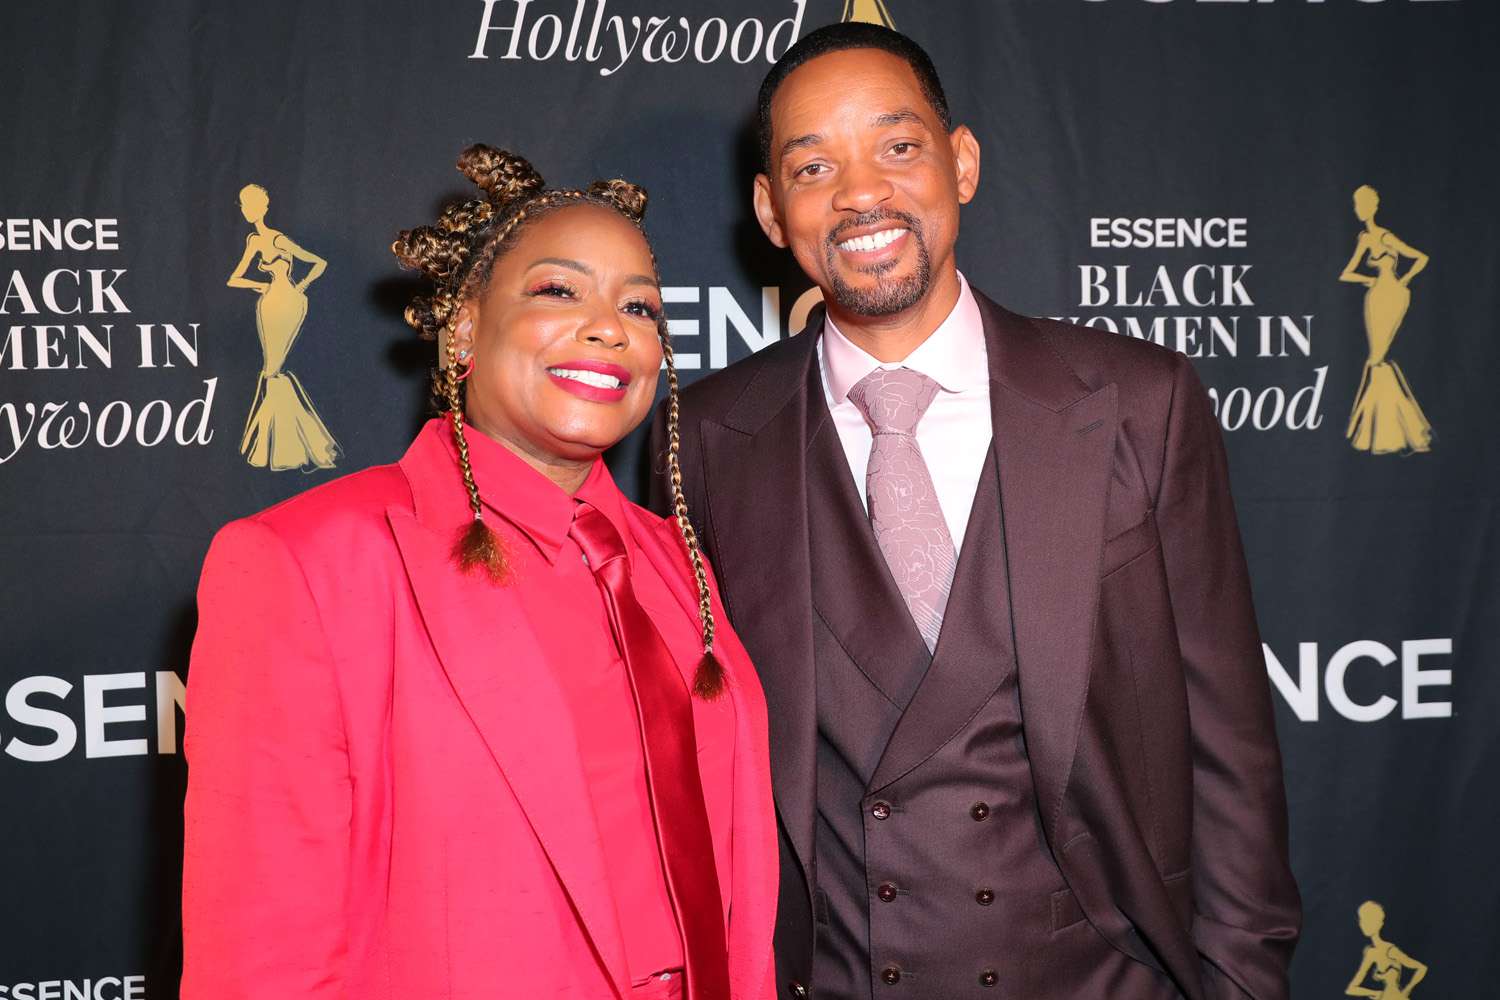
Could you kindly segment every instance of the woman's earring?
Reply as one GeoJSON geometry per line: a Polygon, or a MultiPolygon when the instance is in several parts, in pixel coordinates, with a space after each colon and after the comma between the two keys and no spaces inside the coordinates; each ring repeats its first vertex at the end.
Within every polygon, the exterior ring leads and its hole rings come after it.
{"type": "Polygon", "coordinates": [[[475,360],[468,349],[463,349],[458,352],[457,358],[460,368],[456,376],[457,381],[461,382],[467,379],[472,373],[475,364],[475,360]]]}

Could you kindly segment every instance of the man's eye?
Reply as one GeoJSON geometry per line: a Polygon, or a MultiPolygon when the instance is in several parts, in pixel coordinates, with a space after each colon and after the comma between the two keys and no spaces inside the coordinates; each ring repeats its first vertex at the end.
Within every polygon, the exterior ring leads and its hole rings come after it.
{"type": "Polygon", "coordinates": [[[805,166],[796,172],[796,176],[813,176],[824,171],[824,165],[819,163],[813,163],[805,166]]]}
{"type": "Polygon", "coordinates": [[[891,148],[891,152],[898,155],[902,155],[916,148],[914,143],[908,142],[901,142],[894,144],[891,148]]]}

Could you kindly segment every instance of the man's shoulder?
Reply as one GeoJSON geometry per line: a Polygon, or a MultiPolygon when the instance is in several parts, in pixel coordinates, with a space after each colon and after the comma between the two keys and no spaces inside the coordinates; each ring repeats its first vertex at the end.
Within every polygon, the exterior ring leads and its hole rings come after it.
{"type": "Polygon", "coordinates": [[[681,402],[684,414],[696,419],[722,419],[758,380],[765,376],[776,379],[779,385],[789,384],[782,381],[803,367],[818,332],[811,323],[808,328],[797,334],[778,341],[728,366],[697,379],[681,390],[681,402]]]}
{"type": "Polygon", "coordinates": [[[1083,383],[1094,390],[1114,382],[1125,392],[1152,391],[1172,386],[1183,360],[1176,352],[1152,342],[1095,328],[1044,318],[1034,318],[1029,320],[1039,337],[1083,383]]]}

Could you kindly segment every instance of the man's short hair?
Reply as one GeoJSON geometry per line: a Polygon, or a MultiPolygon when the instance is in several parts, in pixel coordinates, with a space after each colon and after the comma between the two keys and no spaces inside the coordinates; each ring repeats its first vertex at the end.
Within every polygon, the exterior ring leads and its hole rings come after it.
{"type": "Polygon", "coordinates": [[[949,107],[940,79],[931,58],[917,43],[901,33],[879,25],[861,22],[842,22],[821,27],[805,36],[788,49],[768,72],[760,87],[758,105],[758,136],[763,169],[769,174],[771,167],[771,104],[777,90],[791,72],[816,57],[834,52],[855,49],[876,49],[897,56],[910,66],[926,99],[936,113],[945,133],[952,128],[949,107]]]}

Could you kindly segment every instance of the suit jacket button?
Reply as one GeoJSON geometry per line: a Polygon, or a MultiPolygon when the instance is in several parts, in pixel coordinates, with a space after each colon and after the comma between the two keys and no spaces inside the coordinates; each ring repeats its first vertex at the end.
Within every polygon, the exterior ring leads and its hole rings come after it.
{"type": "Polygon", "coordinates": [[[990,808],[985,802],[978,802],[973,805],[970,810],[971,817],[976,821],[981,821],[987,818],[990,814],[990,808]]]}
{"type": "Polygon", "coordinates": [[[894,985],[900,982],[901,976],[901,970],[897,967],[893,965],[884,968],[881,973],[881,978],[883,982],[889,985],[894,985]]]}
{"type": "Polygon", "coordinates": [[[793,980],[788,985],[788,991],[790,995],[795,1000],[806,1000],[809,994],[807,989],[801,982],[793,980]]]}
{"type": "Polygon", "coordinates": [[[876,820],[886,820],[891,814],[891,808],[890,804],[884,801],[878,801],[871,807],[871,813],[876,820]]]}
{"type": "Polygon", "coordinates": [[[986,987],[992,987],[996,985],[998,981],[998,975],[993,969],[986,969],[980,973],[979,980],[980,985],[986,987]]]}
{"type": "Polygon", "coordinates": [[[880,900],[886,902],[890,902],[896,899],[898,892],[896,884],[885,882],[880,885],[877,890],[877,895],[880,900]]]}
{"type": "Polygon", "coordinates": [[[989,906],[994,902],[996,897],[994,891],[988,888],[981,888],[975,894],[975,898],[977,903],[983,906],[989,906]]]}

